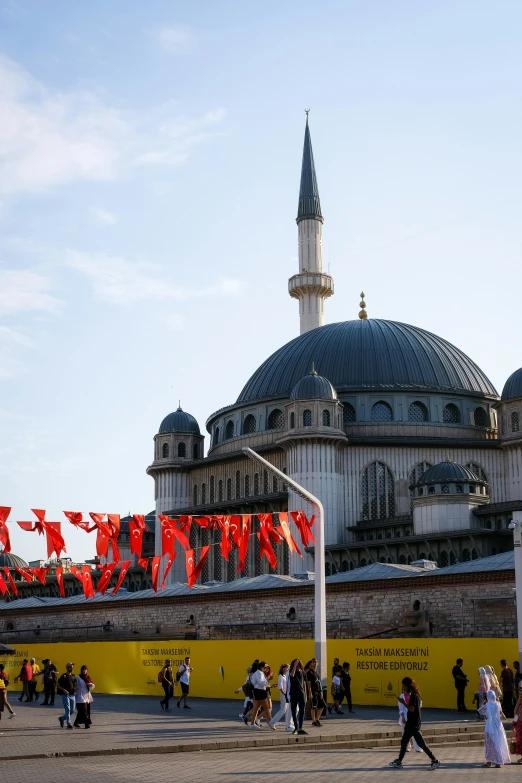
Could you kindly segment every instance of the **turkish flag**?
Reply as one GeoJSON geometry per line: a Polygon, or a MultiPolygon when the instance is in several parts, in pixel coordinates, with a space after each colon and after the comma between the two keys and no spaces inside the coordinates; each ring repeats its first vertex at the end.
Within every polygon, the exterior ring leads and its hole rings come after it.
{"type": "Polygon", "coordinates": [[[8,591],[8,589],[4,579],[2,575],[0,573],[0,591],[3,597],[8,591]]]}
{"type": "Polygon", "coordinates": [[[6,524],[11,508],[9,507],[0,507],[0,542],[3,546],[3,552],[7,554],[11,551],[9,531],[6,524]]]}
{"type": "MultiPolygon", "coordinates": [[[[211,525],[210,518],[208,517],[193,517],[193,522],[195,522],[200,527],[204,529],[208,529],[211,525]]],[[[184,517],[180,517],[180,522],[183,518],[184,517]]],[[[182,530],[184,528],[180,526],[182,530]]]]}
{"type": "Polygon", "coordinates": [[[221,531],[221,543],[220,541],[221,551],[224,559],[228,561],[230,552],[232,548],[232,544],[229,537],[230,531],[230,526],[231,516],[224,516],[218,518],[218,524],[221,531]]]}
{"type": "Polygon", "coordinates": [[[18,591],[15,583],[11,575],[8,567],[3,567],[3,570],[7,577],[10,589],[13,593],[14,595],[18,595],[18,591]]]}
{"type": "Polygon", "coordinates": [[[18,526],[27,531],[33,532],[37,531],[40,535],[45,533],[47,541],[47,556],[50,558],[54,551],[59,558],[62,551],[66,552],[65,543],[61,535],[61,522],[49,522],[45,521],[45,517],[46,511],[39,509],[31,509],[37,517],[36,523],[28,522],[18,522],[18,526]]]}
{"type": "Polygon", "coordinates": [[[60,594],[62,598],[65,598],[65,593],[63,577],[63,571],[62,567],[57,567],[56,570],[56,576],[60,594]]]}
{"type": "Polygon", "coordinates": [[[239,548],[239,562],[237,572],[244,572],[245,568],[245,563],[248,551],[250,533],[251,531],[251,523],[252,515],[242,515],[241,520],[241,524],[239,548]]]}
{"type": "Polygon", "coordinates": [[[174,532],[174,528],[175,522],[166,515],[157,515],[160,521],[161,529],[162,551],[162,556],[167,555],[174,556],[174,547],[175,543],[174,532]]]}
{"type": "Polygon", "coordinates": [[[39,568],[28,568],[26,569],[28,573],[34,575],[41,584],[45,586],[46,584],[46,576],[50,568],[37,567],[39,568]]]}
{"type": "Polygon", "coordinates": [[[104,595],[108,587],[114,571],[116,567],[117,563],[111,563],[103,567],[103,571],[97,584],[96,591],[104,595]]]}
{"type": "Polygon", "coordinates": [[[72,524],[86,531],[86,532],[90,532],[95,528],[93,527],[91,528],[88,521],[83,521],[83,517],[82,512],[63,511],[63,513],[72,524]]]}
{"type": "Polygon", "coordinates": [[[190,549],[190,545],[189,540],[186,535],[175,526],[173,528],[173,533],[178,542],[179,542],[184,550],[190,549]]]}
{"type": "Polygon", "coordinates": [[[185,551],[186,559],[186,566],[188,587],[191,588],[194,584],[194,578],[193,574],[194,570],[194,553],[193,549],[189,549],[185,551]]]}
{"type": "Polygon", "coordinates": [[[165,568],[161,585],[161,590],[163,590],[165,586],[166,580],[167,577],[175,558],[175,553],[173,557],[169,556],[165,568]]]}
{"type": "Polygon", "coordinates": [[[315,543],[315,542],[310,530],[314,522],[315,516],[311,517],[309,522],[304,512],[305,511],[292,511],[290,513],[299,531],[303,546],[305,547],[309,546],[309,543],[315,543]]]}
{"type": "Polygon", "coordinates": [[[303,556],[296,543],[291,533],[288,522],[288,512],[279,512],[278,514],[280,525],[280,530],[288,546],[290,552],[295,552],[302,557],[303,556]]]}
{"type": "Polygon", "coordinates": [[[182,515],[179,519],[179,529],[183,531],[188,530],[190,530],[192,519],[192,517],[187,515],[182,515]]]}
{"type": "Polygon", "coordinates": [[[159,570],[160,566],[161,558],[160,556],[155,556],[152,560],[152,581],[154,592],[157,593],[158,589],[159,570]]]}
{"type": "Polygon", "coordinates": [[[273,543],[280,543],[281,537],[279,533],[274,529],[273,524],[273,518],[272,514],[259,514],[258,516],[260,523],[260,528],[263,534],[269,537],[273,543]]]}
{"type": "Polygon", "coordinates": [[[31,573],[29,573],[30,569],[24,570],[18,567],[14,568],[27,582],[31,582],[33,581],[33,577],[31,573]]]}
{"type": "Polygon", "coordinates": [[[135,554],[141,559],[142,551],[143,535],[146,527],[144,517],[144,515],[133,515],[129,522],[130,544],[130,548],[131,554],[135,554]]]}
{"type": "Polygon", "coordinates": [[[92,574],[91,569],[89,565],[84,565],[82,568],[82,578],[84,589],[84,594],[86,599],[90,597],[94,598],[95,594],[92,579],[92,574]]]}
{"type": "Polygon", "coordinates": [[[241,516],[232,516],[230,519],[230,534],[232,538],[235,547],[239,549],[241,530],[241,516]]]}
{"type": "Polygon", "coordinates": [[[110,532],[109,540],[112,548],[113,562],[121,562],[121,557],[117,543],[120,533],[121,526],[120,515],[118,514],[107,514],[108,521],[108,525],[110,532]]]}
{"type": "Polygon", "coordinates": [[[106,513],[101,513],[89,512],[90,517],[94,522],[94,527],[90,530],[97,529],[96,544],[96,550],[98,557],[108,558],[108,546],[111,530],[108,524],[103,521],[106,513]]]}
{"type": "Polygon", "coordinates": [[[138,561],[138,566],[141,567],[146,573],[148,566],[149,558],[139,558],[138,561]]]}
{"type": "Polygon", "coordinates": [[[272,568],[275,569],[277,565],[277,558],[273,550],[272,546],[268,537],[259,532],[258,531],[257,536],[260,542],[260,557],[265,556],[269,562],[272,568]]]}
{"type": "Polygon", "coordinates": [[[201,555],[199,561],[197,565],[193,570],[191,580],[189,580],[188,586],[191,587],[193,586],[199,577],[203,568],[206,559],[210,550],[210,545],[204,545],[201,550],[201,555]]]}
{"type": "Polygon", "coordinates": [[[119,575],[116,585],[110,594],[115,596],[118,592],[123,582],[129,568],[131,564],[130,560],[122,562],[119,575]]]}

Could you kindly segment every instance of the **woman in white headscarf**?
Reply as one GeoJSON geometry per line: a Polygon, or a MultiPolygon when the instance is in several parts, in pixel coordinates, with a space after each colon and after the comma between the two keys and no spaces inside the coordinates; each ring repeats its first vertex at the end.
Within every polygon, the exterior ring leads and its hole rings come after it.
{"type": "Polygon", "coordinates": [[[484,667],[487,675],[489,679],[490,688],[495,694],[497,699],[500,700],[502,696],[502,694],[499,683],[492,666],[488,665],[484,667]]]}
{"type": "Polygon", "coordinates": [[[481,702],[480,707],[487,701],[487,693],[491,688],[490,681],[485,669],[485,668],[479,666],[478,672],[480,677],[479,684],[479,690],[481,702]]]}
{"type": "Polygon", "coordinates": [[[498,767],[511,763],[509,749],[505,732],[501,719],[501,714],[500,705],[493,690],[489,690],[487,694],[487,701],[485,707],[486,720],[485,729],[485,755],[486,763],[482,766],[489,767],[493,766],[498,767]]]}

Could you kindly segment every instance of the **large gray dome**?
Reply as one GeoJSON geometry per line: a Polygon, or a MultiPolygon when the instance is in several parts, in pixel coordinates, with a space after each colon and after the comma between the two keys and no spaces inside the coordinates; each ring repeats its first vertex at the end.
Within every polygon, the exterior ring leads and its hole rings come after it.
{"type": "Polygon", "coordinates": [[[481,396],[499,397],[497,391],[484,373],[467,355],[445,340],[429,332],[407,324],[377,319],[362,320],[358,319],[319,327],[294,339],[272,354],[250,378],[238,398],[237,403],[272,397],[289,397],[293,388],[307,373],[314,362],[318,373],[331,381],[337,392],[361,390],[393,390],[397,389],[472,393],[481,396]]]}

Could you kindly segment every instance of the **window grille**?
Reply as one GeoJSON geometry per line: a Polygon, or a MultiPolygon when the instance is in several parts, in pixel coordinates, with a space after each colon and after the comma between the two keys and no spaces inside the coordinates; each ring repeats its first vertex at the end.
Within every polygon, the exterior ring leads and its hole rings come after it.
{"type": "Polygon", "coordinates": [[[303,426],[307,427],[308,426],[312,426],[312,414],[310,410],[306,409],[303,413],[303,426]]]}
{"type": "Polygon", "coordinates": [[[279,489],[278,488],[278,481],[277,477],[274,476],[273,479],[273,493],[278,493],[279,489]]]}
{"type": "Polygon", "coordinates": [[[214,444],[217,444],[219,441],[219,427],[215,427],[214,434],[214,444]]]}
{"type": "Polygon", "coordinates": [[[409,405],[408,412],[408,421],[415,422],[426,422],[429,420],[428,411],[427,407],[421,402],[416,401],[409,405]]]}
{"type": "Polygon", "coordinates": [[[269,494],[269,475],[267,470],[265,468],[264,473],[263,485],[264,487],[264,494],[269,494]]]}
{"type": "Polygon", "coordinates": [[[195,443],[193,447],[193,457],[194,459],[198,459],[199,457],[199,447],[198,443],[195,443]]]}
{"type": "Polygon", "coordinates": [[[515,411],[511,413],[511,431],[514,432],[519,432],[520,427],[519,426],[519,412],[515,411]]]}
{"type": "Polygon", "coordinates": [[[483,407],[480,406],[474,409],[474,426],[486,427],[490,425],[489,415],[483,407]]]}
{"type": "Polygon", "coordinates": [[[163,458],[168,458],[169,456],[169,444],[167,443],[163,443],[162,450],[162,454],[163,458]]]}
{"type": "Polygon", "coordinates": [[[371,413],[371,420],[377,422],[391,422],[393,419],[393,414],[391,406],[387,403],[383,401],[379,401],[372,406],[371,413]]]}
{"type": "Polygon", "coordinates": [[[258,496],[260,494],[259,485],[259,474],[255,472],[254,476],[253,491],[254,496],[258,496]]]}
{"type": "Polygon", "coordinates": [[[214,503],[215,501],[215,477],[211,475],[210,480],[210,503],[214,503]]]}
{"type": "Polygon", "coordinates": [[[330,411],[325,409],[322,413],[322,422],[323,426],[331,427],[330,426],[330,411]]]}
{"type": "Polygon", "coordinates": [[[456,405],[450,403],[444,407],[443,412],[443,422],[446,423],[456,424],[460,423],[460,412],[456,405]]]}
{"type": "Polygon", "coordinates": [[[206,485],[204,482],[201,487],[201,501],[203,505],[206,503],[206,485]]]}
{"type": "Polygon", "coordinates": [[[218,485],[218,501],[223,501],[223,480],[219,480],[218,485]]]}
{"type": "Polygon", "coordinates": [[[369,520],[393,517],[395,513],[395,491],[393,474],[389,468],[382,462],[376,461],[372,463],[363,471],[361,480],[362,514],[362,520],[369,520]]]}
{"type": "Polygon", "coordinates": [[[227,480],[227,500],[232,500],[232,480],[233,479],[229,478],[227,480]]]}
{"type": "Polygon", "coordinates": [[[293,429],[295,428],[295,414],[293,411],[290,415],[290,428],[293,429]]]}
{"type": "Polygon", "coordinates": [[[283,411],[279,409],[273,409],[269,415],[268,420],[268,425],[267,429],[271,430],[284,428],[285,424],[285,417],[283,411]]]}
{"type": "Polygon", "coordinates": [[[185,458],[186,456],[186,444],[183,442],[179,442],[177,450],[178,454],[178,458],[185,458]]]}
{"type": "Polygon", "coordinates": [[[354,406],[349,403],[344,403],[343,408],[343,423],[345,426],[356,421],[356,414],[354,406]]]}
{"type": "Polygon", "coordinates": [[[197,485],[194,485],[193,490],[193,504],[194,506],[198,505],[198,489],[197,485]]]}
{"type": "Polygon", "coordinates": [[[243,434],[251,434],[256,432],[256,420],[253,415],[249,414],[245,419],[243,426],[243,434]]]}
{"type": "Polygon", "coordinates": [[[245,475],[245,493],[244,493],[246,498],[250,497],[250,477],[247,473],[247,475],[245,475]]]}
{"type": "Polygon", "coordinates": [[[226,425],[225,432],[225,439],[227,440],[233,438],[234,434],[234,423],[233,421],[229,421],[226,425]]]}
{"type": "Polygon", "coordinates": [[[236,494],[236,499],[239,499],[241,496],[241,475],[240,470],[236,471],[236,488],[235,486],[236,494]]]}

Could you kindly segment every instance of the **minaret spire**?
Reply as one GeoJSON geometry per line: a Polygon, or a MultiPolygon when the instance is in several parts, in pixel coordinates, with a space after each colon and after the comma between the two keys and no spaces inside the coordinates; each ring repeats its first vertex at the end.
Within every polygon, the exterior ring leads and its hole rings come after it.
{"type": "Polygon", "coordinates": [[[324,325],[324,300],[334,293],[333,277],[322,272],[322,226],[323,222],[309,126],[309,109],[305,109],[306,120],[297,219],[298,234],[299,273],[289,279],[289,295],[299,300],[300,322],[300,334],[324,325]]]}

